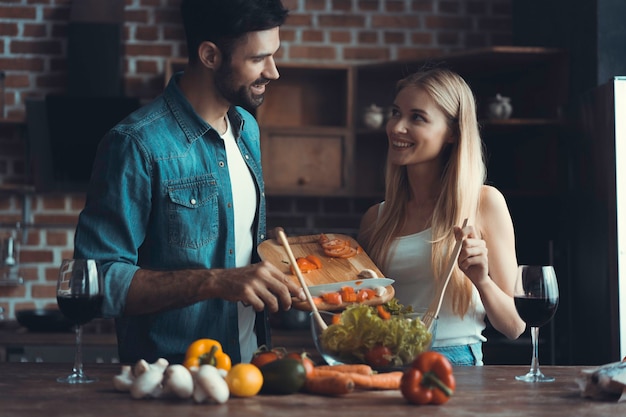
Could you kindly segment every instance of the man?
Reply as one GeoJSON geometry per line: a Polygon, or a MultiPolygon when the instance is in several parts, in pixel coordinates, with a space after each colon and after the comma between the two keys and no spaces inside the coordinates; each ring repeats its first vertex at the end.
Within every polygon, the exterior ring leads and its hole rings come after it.
{"type": "Polygon", "coordinates": [[[302,290],[270,263],[259,261],[255,248],[265,237],[265,200],[260,158],[259,128],[251,114],[242,108],[254,109],[262,103],[266,85],[279,77],[273,57],[280,45],[279,29],[288,15],[280,0],[182,0],[181,10],[187,38],[189,63],[185,71],[174,76],[162,95],[114,127],[102,140],[95,162],[85,208],[80,215],[75,237],[75,258],[96,258],[103,263],[105,293],[103,316],[115,317],[120,361],[127,363],[142,359],[151,361],[163,356],[171,362],[182,362],[188,344],[199,338],[217,339],[234,362],[249,361],[259,344],[269,344],[268,312],[291,308],[292,296],[305,300],[302,290]]]}

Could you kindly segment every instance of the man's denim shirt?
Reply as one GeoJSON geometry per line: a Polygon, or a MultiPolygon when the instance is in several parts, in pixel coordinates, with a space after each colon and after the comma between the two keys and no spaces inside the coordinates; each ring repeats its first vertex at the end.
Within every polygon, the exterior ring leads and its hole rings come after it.
{"type": "MultiPolygon", "coordinates": [[[[181,362],[189,344],[199,338],[218,339],[235,363],[240,360],[238,335],[237,304],[220,299],[211,299],[182,308],[159,313],[136,316],[124,316],[126,296],[135,272],[140,268],[155,270],[172,270],[192,268],[235,268],[235,247],[233,201],[224,143],[216,131],[197,115],[178,87],[178,73],[169,83],[163,94],[119,123],[101,141],[95,161],[85,207],[80,215],[75,236],[75,258],[96,258],[103,263],[105,293],[102,316],[115,318],[120,359],[124,363],[145,359],[152,362],[161,356],[173,362],[181,362]]],[[[231,108],[228,113],[235,138],[254,179],[259,197],[254,232],[254,248],[265,239],[266,218],[264,188],[261,166],[259,127],[251,114],[240,108],[231,108]]],[[[270,343],[267,315],[261,312],[257,317],[256,330],[259,344],[270,343]]],[[[255,252],[253,261],[259,261],[255,252]]]]}

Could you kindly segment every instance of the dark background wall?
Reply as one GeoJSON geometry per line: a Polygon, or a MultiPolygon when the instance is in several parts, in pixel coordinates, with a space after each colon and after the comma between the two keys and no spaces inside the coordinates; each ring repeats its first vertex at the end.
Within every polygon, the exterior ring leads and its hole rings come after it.
{"type": "MultiPolygon", "coordinates": [[[[563,362],[576,364],[601,363],[619,359],[619,335],[616,330],[618,325],[619,299],[617,292],[617,257],[616,236],[615,163],[612,109],[609,84],[614,76],[626,76],[626,1],[620,0],[516,0],[512,2],[513,40],[516,44],[557,47],[567,49],[570,59],[570,101],[566,111],[571,127],[563,157],[569,166],[568,189],[564,190],[563,203],[562,234],[565,244],[555,256],[560,263],[560,281],[563,288],[558,319],[552,325],[558,326],[556,345],[563,362]]],[[[622,309],[626,307],[622,299],[622,309]]]]}

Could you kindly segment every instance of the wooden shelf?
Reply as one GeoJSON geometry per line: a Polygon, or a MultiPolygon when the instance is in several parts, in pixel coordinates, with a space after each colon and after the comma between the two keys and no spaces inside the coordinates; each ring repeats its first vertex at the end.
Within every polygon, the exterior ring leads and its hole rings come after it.
{"type": "Polygon", "coordinates": [[[33,185],[19,184],[0,184],[0,193],[21,194],[27,194],[35,192],[35,188],[33,185]]]}
{"type": "Polygon", "coordinates": [[[479,121],[479,124],[486,127],[514,127],[514,128],[526,126],[565,126],[566,122],[562,119],[544,118],[513,118],[509,119],[498,120],[492,119],[486,119],[479,121]]]}
{"type": "Polygon", "coordinates": [[[0,126],[13,126],[22,127],[26,125],[26,122],[25,117],[15,117],[11,118],[0,118],[0,126]]]}

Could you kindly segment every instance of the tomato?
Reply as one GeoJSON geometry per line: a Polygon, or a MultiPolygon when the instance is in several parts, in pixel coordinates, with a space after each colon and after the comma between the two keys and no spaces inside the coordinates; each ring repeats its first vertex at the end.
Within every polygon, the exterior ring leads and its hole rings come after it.
{"type": "Polygon", "coordinates": [[[302,363],[305,369],[306,377],[309,378],[312,376],[315,370],[315,364],[308,356],[306,352],[299,353],[295,352],[290,352],[292,353],[288,353],[286,357],[298,360],[302,363]]]}
{"type": "Polygon", "coordinates": [[[329,257],[340,258],[348,258],[356,255],[362,252],[362,249],[357,244],[357,248],[352,248],[350,245],[350,241],[346,239],[336,238],[330,239],[325,234],[321,234],[319,239],[319,243],[323,250],[325,255],[329,257]]]}
{"type": "Polygon", "coordinates": [[[267,348],[264,344],[254,354],[250,362],[252,364],[259,368],[266,364],[282,358],[286,355],[286,350],[283,348],[277,348],[269,350],[267,348]]]}
{"type": "Polygon", "coordinates": [[[388,366],[391,362],[393,355],[390,349],[382,345],[376,345],[365,354],[365,362],[369,365],[373,367],[381,367],[388,366]]]}

